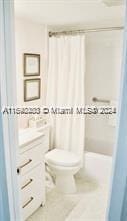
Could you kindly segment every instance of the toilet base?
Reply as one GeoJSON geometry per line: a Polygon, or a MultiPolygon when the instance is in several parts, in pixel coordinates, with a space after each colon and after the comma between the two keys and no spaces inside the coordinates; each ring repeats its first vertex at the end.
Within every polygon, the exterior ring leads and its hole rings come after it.
{"type": "Polygon", "coordinates": [[[71,194],[76,192],[76,186],[75,179],[73,175],[65,175],[65,173],[62,177],[62,175],[57,175],[56,178],[56,186],[58,190],[59,191],[65,194],[71,194]]]}

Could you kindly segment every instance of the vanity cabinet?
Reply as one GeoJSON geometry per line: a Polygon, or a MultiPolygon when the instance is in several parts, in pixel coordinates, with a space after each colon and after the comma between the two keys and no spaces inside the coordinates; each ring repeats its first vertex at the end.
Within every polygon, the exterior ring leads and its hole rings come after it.
{"type": "Polygon", "coordinates": [[[49,128],[42,128],[40,131],[29,129],[24,130],[19,136],[19,155],[17,172],[19,177],[19,183],[21,203],[21,214],[23,218],[23,220],[25,220],[41,206],[45,205],[45,165],[44,156],[49,147],[49,128]]]}

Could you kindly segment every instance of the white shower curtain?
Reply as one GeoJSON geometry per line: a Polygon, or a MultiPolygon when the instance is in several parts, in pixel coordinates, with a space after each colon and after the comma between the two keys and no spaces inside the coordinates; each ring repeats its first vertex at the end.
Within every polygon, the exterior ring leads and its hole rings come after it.
{"type": "MultiPolygon", "coordinates": [[[[47,103],[46,101],[48,107],[57,107],[72,108],[76,111],[76,107],[84,107],[85,103],[85,36],[62,36],[60,37],[53,37],[49,38],[49,62],[48,75],[47,98],[47,103]]],[[[85,116],[76,114],[71,115],[59,115],[51,116],[52,122],[52,148],[59,148],[68,150],[73,152],[83,157],[84,144],[85,138],[85,116]]]]}

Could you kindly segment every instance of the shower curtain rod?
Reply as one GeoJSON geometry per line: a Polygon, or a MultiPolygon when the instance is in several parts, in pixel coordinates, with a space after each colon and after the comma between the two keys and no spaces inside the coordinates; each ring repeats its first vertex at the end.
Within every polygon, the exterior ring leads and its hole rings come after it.
{"type": "Polygon", "coordinates": [[[65,31],[51,32],[49,32],[49,37],[63,35],[68,35],[79,34],[83,34],[93,32],[97,32],[106,31],[121,30],[125,28],[123,26],[119,26],[117,27],[110,27],[104,28],[90,29],[79,30],[65,31]]]}

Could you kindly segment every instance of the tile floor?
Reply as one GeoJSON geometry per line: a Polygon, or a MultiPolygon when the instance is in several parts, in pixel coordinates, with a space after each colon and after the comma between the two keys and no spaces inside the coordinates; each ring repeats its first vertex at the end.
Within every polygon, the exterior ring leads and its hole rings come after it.
{"type": "Polygon", "coordinates": [[[87,175],[82,178],[77,177],[76,180],[77,185],[77,189],[78,189],[76,194],[72,194],[64,195],[60,193],[58,193],[56,188],[55,188],[48,193],[45,207],[41,208],[40,208],[26,221],[105,221],[105,216],[107,203],[108,195],[108,188],[109,186],[106,178],[106,182],[101,183],[93,178],[87,176],[87,175]]]}

